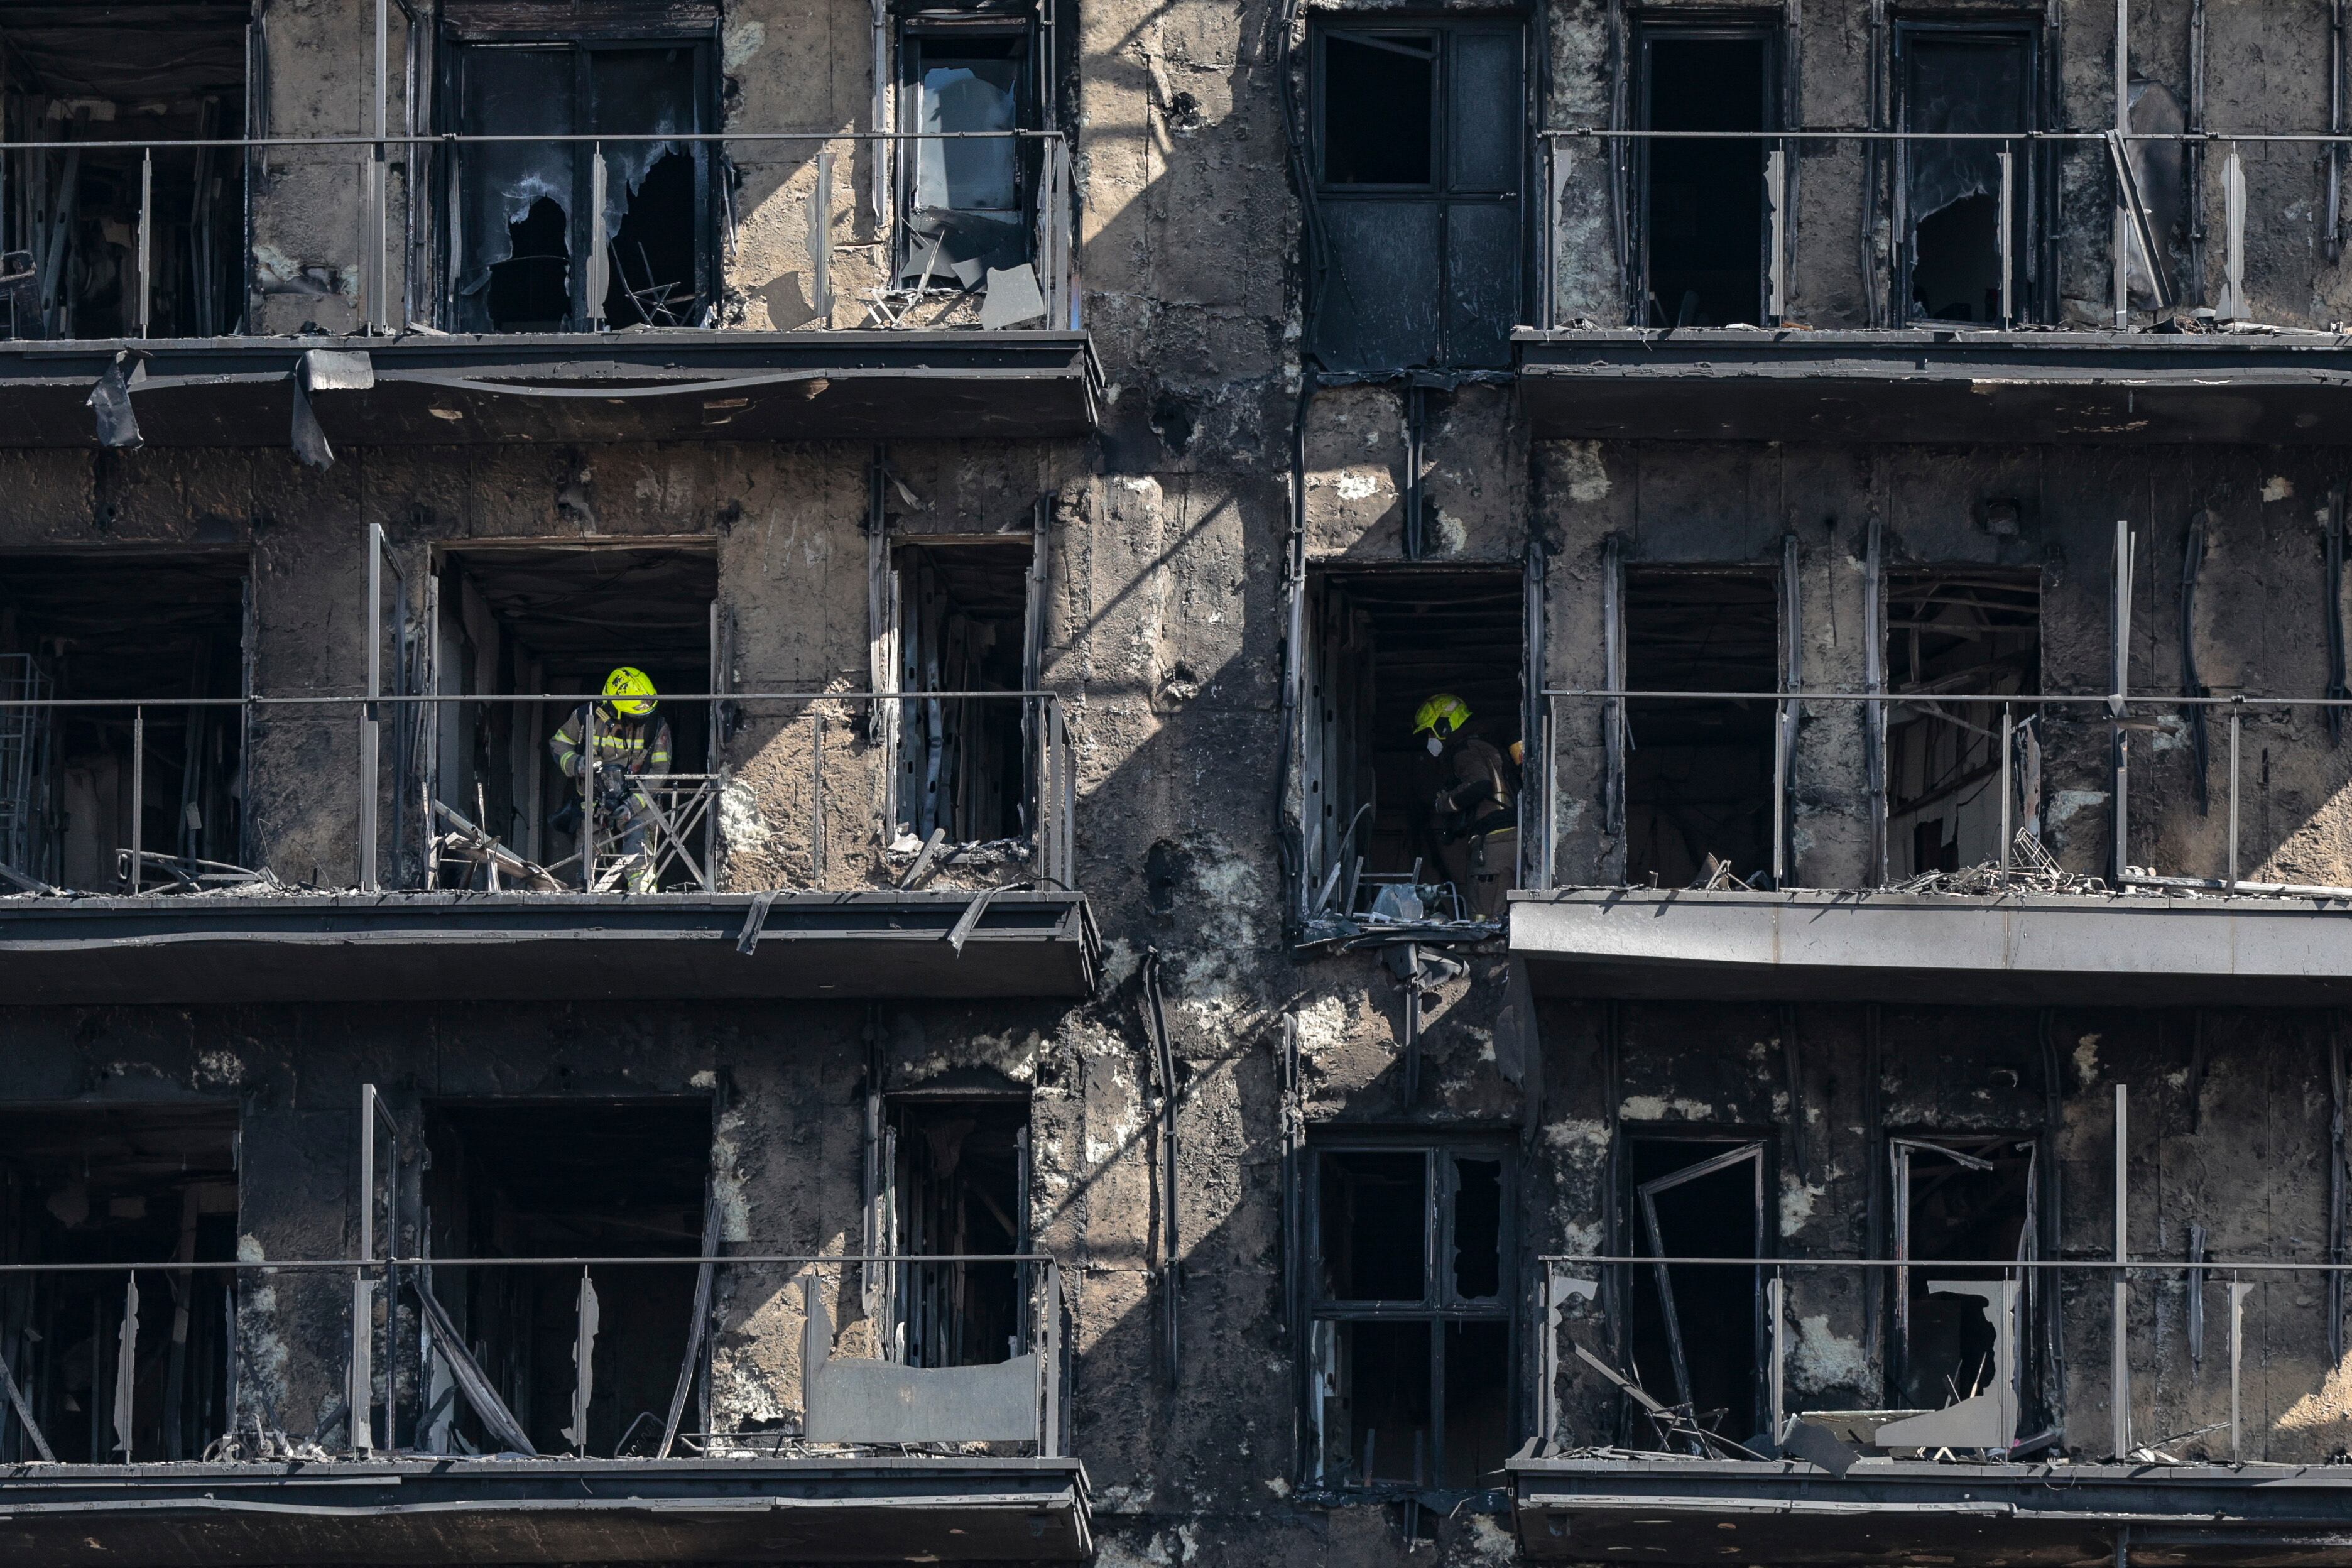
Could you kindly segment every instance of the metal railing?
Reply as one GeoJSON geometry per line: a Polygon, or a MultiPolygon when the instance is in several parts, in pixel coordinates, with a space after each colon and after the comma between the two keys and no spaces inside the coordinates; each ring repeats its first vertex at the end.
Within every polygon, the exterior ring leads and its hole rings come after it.
{"type": "MultiPolygon", "coordinates": [[[[2216,150],[2223,160],[2221,275],[2210,300],[2221,321],[2246,317],[2247,147],[2308,146],[2325,150],[2334,192],[2352,136],[2317,132],[2141,132],[2126,130],[1906,131],[1829,127],[1742,131],[1680,131],[1580,125],[1539,132],[1538,329],[1558,329],[1564,247],[1591,232],[1590,224],[1564,222],[1580,157],[1600,158],[1616,268],[1633,326],[1684,325],[1676,300],[1653,300],[1644,271],[1644,166],[1658,149],[1682,143],[1736,142],[1757,149],[1765,262],[1753,326],[1779,325],[1790,308],[1803,167],[1832,153],[1858,159],[1858,178],[1837,181],[1841,193],[1858,182],[1863,209],[1855,266],[1870,317],[1859,326],[1955,324],[1894,295],[1906,268],[1914,221],[1933,215],[1910,211],[1909,163],[1918,150],[1981,147],[1989,153],[1976,194],[1991,199],[2000,273],[1997,300],[1967,302],[1978,326],[2008,327],[2032,314],[2021,289],[2040,289],[2043,316],[2054,312],[2056,158],[2067,153],[2094,153],[2105,165],[2120,216],[2114,259],[2115,324],[2126,324],[2132,291],[2144,289],[2157,309],[2208,301],[2208,233],[2203,159],[2216,150]],[[2141,167],[2156,148],[2178,153],[2182,161],[2188,244],[2184,302],[2141,167]],[[1882,251],[1878,237],[1892,232],[1893,247],[1882,251]]],[[[2331,244],[2342,237],[2341,205],[2331,201],[2328,222],[2331,244]]]]}
{"type": "MultiPolygon", "coordinates": [[[[359,221],[351,253],[355,314],[367,332],[452,329],[466,242],[461,219],[472,153],[499,146],[573,150],[573,202],[589,208],[587,254],[562,257],[572,330],[605,330],[604,300],[614,281],[646,325],[719,328],[719,289],[709,282],[740,262],[739,227],[729,173],[763,154],[786,157],[806,189],[787,198],[800,208],[798,233],[809,283],[807,328],[1080,327],[1071,147],[1061,131],[1019,129],[962,132],[692,132],[516,135],[478,133],[0,142],[0,157],[64,157],[69,170],[92,152],[136,161],[139,198],[131,237],[123,331],[135,340],[151,337],[156,285],[156,154],[188,154],[202,178],[212,158],[240,154],[248,162],[248,193],[272,154],[355,153],[359,221]],[[612,159],[626,149],[684,150],[713,163],[709,210],[696,217],[698,250],[710,259],[700,277],[672,280],[651,277],[646,257],[618,254],[604,217],[614,187],[612,159]],[[1011,148],[1013,207],[964,210],[925,204],[923,184],[950,176],[917,169],[925,148],[997,142],[1011,148]],[[1017,256],[1000,244],[986,253],[1000,262],[993,283],[968,265],[902,268],[917,242],[961,217],[1020,234],[1017,256]],[[873,161],[876,190],[898,194],[867,208],[835,176],[844,152],[873,161]],[[845,296],[863,304],[850,320],[835,321],[845,296]],[[404,185],[396,213],[393,186],[404,185]]],[[[61,318],[65,197],[12,254],[26,257],[46,332],[74,337],[61,318]]]]}
{"type": "MultiPolygon", "coordinates": [[[[296,714],[351,715],[359,733],[354,790],[361,891],[437,886],[442,866],[461,863],[488,889],[548,893],[626,889],[633,869],[707,890],[761,891],[838,886],[827,823],[864,816],[871,800],[884,803],[879,835],[898,887],[913,888],[953,867],[987,858],[1051,889],[1075,889],[1076,752],[1059,694],[1043,690],[665,692],[666,710],[703,709],[712,742],[706,772],[632,775],[624,793],[646,819],[642,862],[586,778],[568,788],[579,811],[571,855],[544,865],[479,822],[481,790],[471,812],[445,799],[437,747],[442,710],[524,709],[545,721],[529,734],[513,811],[538,819],[555,725],[584,706],[591,716],[581,751],[594,755],[593,693],[119,699],[0,698],[0,724],[22,712],[114,713],[129,718],[129,841],[113,852],[121,890],[194,890],[233,883],[277,883],[269,872],[152,851],[144,844],[149,712],[236,709],[252,719],[296,714]],[[736,753],[762,760],[764,778],[803,764],[804,837],[793,844],[805,878],[758,889],[731,875],[722,819],[729,790],[745,791],[725,759],[736,753]],[[931,789],[969,775],[986,712],[1015,705],[994,742],[1019,763],[1021,798],[999,803],[1013,831],[977,837],[961,829],[978,818],[957,801],[926,798],[902,778],[919,759],[931,789]],[[910,703],[962,726],[931,725],[912,740],[884,716],[910,703]],[[745,738],[764,719],[773,732],[745,738]],[[837,813],[829,801],[857,803],[837,813]]],[[[49,890],[34,867],[16,868],[5,890],[49,890]]],[[[250,780],[256,741],[239,753],[240,778],[250,780]]],[[[775,802],[742,797],[756,811],[775,802]]]]}
{"type": "Polygon", "coordinates": [[[703,1247],[671,1255],[443,1258],[375,1253],[373,1228],[363,1226],[362,1256],[261,1262],[177,1258],[146,1262],[0,1263],[0,1451],[12,1462],[78,1462],[58,1451],[42,1410],[66,1409],[85,1419],[90,1464],[204,1458],[225,1462],[326,1455],[451,1458],[471,1451],[515,1457],[694,1459],[712,1455],[784,1458],[879,1449],[894,1454],[1005,1445],[1047,1458],[1067,1455],[1069,1344],[1066,1292],[1058,1261],[1045,1254],[831,1255],[721,1247],[707,1234],[703,1247]],[[665,1412],[636,1412],[598,1454],[585,1426],[601,1322],[596,1280],[626,1271],[685,1269],[695,1278],[680,1342],[632,1347],[632,1354],[677,1357],[677,1380],[665,1412]],[[469,1272],[534,1270],[540,1286],[573,1293],[575,1386],[562,1447],[531,1430],[512,1402],[514,1376],[494,1324],[461,1328],[469,1272]],[[350,1304],[348,1344],[319,1372],[341,1360],[342,1397],[328,1405],[314,1432],[288,1436],[247,1367],[250,1310],[277,1310],[307,1289],[338,1290],[350,1304]],[[773,1376],[762,1392],[798,1421],[742,1430],[711,1419],[709,1373],[725,1312],[719,1304],[722,1278],[731,1299],[773,1294],[803,1339],[800,1366],[773,1376]],[[930,1280],[959,1281],[963,1289],[929,1291],[964,1302],[977,1280],[996,1294],[984,1321],[1011,1326],[1010,1342],[909,1351],[903,1301],[925,1295],[930,1280]],[[194,1380],[194,1357],[219,1355],[191,1403],[165,1394],[185,1431],[218,1425],[199,1445],[169,1431],[163,1454],[141,1449],[140,1433],[154,1431],[152,1338],[160,1302],[181,1376],[194,1380]],[[54,1305],[60,1279],[102,1282],[74,1292],[87,1342],[60,1321],[41,1325],[37,1291],[54,1305]],[[222,1315],[190,1341],[185,1314],[201,1281],[222,1281],[222,1315]],[[888,1313],[836,1336],[829,1300],[854,1310],[862,1297],[888,1313]],[[66,1393],[66,1361],[86,1342],[91,1360],[81,1405],[66,1393]]]}
{"type": "MultiPolygon", "coordinates": [[[[2268,1434],[2247,1431],[2249,1335],[2264,1373],[2294,1344],[2307,1345],[2315,1380],[2345,1356],[2347,1279],[2352,1269],[2338,1226],[2319,1258],[2208,1257],[2204,1227],[2188,1225],[2186,1258],[2158,1258],[2130,1252],[2127,1088],[2115,1085],[2110,1254],[2105,1258],[2042,1256],[2045,1236],[2057,1226],[2055,1200],[2027,1183],[2017,1257],[1963,1260],[1916,1257],[1901,1229],[1891,1258],[1681,1256],[1653,1228],[1648,1250],[1543,1256],[1534,1304],[1539,1458],[1567,1448],[1614,1448],[1627,1422],[1645,1422],[1658,1449],[1726,1460],[1776,1459],[1800,1417],[1844,1432],[1847,1444],[1893,1454],[1975,1452],[1996,1461],[2067,1447],[2127,1463],[2178,1460],[2171,1449],[2225,1432],[2231,1463],[2265,1458],[2268,1434]],[[1697,1409],[1680,1348],[1686,1324],[1667,1335],[1672,1368],[1637,1367],[1629,1352],[1636,1273],[1653,1275],[1659,1317],[1674,1317],[1672,1270],[1735,1270],[1748,1277],[1756,1310],[1714,1330],[1758,1342],[1751,1394],[1769,1454],[1749,1447],[1748,1431],[1721,1431],[1724,1412],[1697,1409]],[[1887,1400],[1860,1390],[1869,1409],[1797,1409],[1790,1388],[1790,1341],[1801,1313],[1859,1297],[1871,1373],[1885,1376],[1887,1400]],[[1948,1402],[1935,1409],[1888,1409],[1913,1342],[1901,1307],[1915,1290],[1979,1302],[1990,1339],[1945,1369],[1948,1402]],[[2105,1429],[2072,1415],[2064,1353],[2072,1331],[2105,1332],[2105,1429]],[[2228,1380],[2226,1406],[2199,1373],[2207,1356],[2209,1308],[2221,1306],[2228,1380]],[[1609,1411],[1599,1424],[1570,1422],[1561,1403],[1563,1372],[1586,1380],[1586,1411],[1609,1411]],[[1791,1282],[1823,1274],[1863,1281],[1797,1301],[1791,1282]],[[2186,1413],[2187,1427],[2151,1433],[2144,1423],[2169,1410],[2186,1413]],[[2184,1377],[2165,1384],[2153,1369],[2168,1345],[2184,1377]],[[2152,1301],[2133,1305],[2134,1280],[2158,1282],[2152,1301]],[[2276,1281],[2294,1286],[2278,1305],[2266,1287],[2276,1281]],[[2307,1284],[2316,1280],[2326,1303],[2315,1310],[2307,1284]],[[2161,1319],[2178,1310],[2178,1336],[2161,1319]]],[[[1906,1191],[1899,1160],[1894,1191],[1906,1191]]]]}

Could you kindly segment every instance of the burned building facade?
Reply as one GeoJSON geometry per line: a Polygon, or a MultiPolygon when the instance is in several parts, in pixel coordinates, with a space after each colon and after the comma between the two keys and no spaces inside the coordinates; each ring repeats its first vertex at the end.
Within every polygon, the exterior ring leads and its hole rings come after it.
{"type": "Polygon", "coordinates": [[[2347,13],[2334,3],[1080,5],[1040,0],[383,0],[8,4],[0,5],[0,1550],[24,1563],[951,1562],[2352,1563],[2345,1268],[2352,750],[2345,746],[2347,13]],[[619,668],[658,689],[650,721],[595,699],[619,668]],[[568,760],[618,748],[640,771],[618,791],[568,760]]]}

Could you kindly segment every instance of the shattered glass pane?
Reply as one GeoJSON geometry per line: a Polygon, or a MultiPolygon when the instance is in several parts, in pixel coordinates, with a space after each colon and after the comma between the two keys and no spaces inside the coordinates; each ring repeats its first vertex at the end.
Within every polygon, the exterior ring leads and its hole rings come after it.
{"type": "MultiPolygon", "coordinates": [[[[907,154],[908,244],[899,282],[980,288],[991,269],[1010,269],[1028,259],[1021,144],[1013,137],[993,135],[915,142],[907,154]]],[[[1021,86],[1030,59],[1026,35],[909,39],[913,75],[908,89],[911,131],[927,133],[1011,132],[1023,126],[1021,86]]]]}
{"type": "MultiPolygon", "coordinates": [[[[1009,212],[1016,209],[1014,143],[1010,138],[946,142],[933,140],[918,144],[915,201],[918,207],[965,212],[1009,212]]],[[[922,80],[917,130],[925,132],[1008,132],[1015,127],[1014,92],[1015,61],[982,60],[929,68],[922,80]]]]}
{"type": "MultiPolygon", "coordinates": [[[[569,268],[568,217],[574,210],[575,156],[563,143],[487,142],[467,144],[461,155],[459,231],[462,257],[455,289],[459,330],[494,331],[488,295],[493,268],[520,263],[532,273],[569,268]],[[533,224],[533,208],[544,200],[562,219],[565,243],[551,253],[518,254],[514,226],[530,224],[527,237],[537,245],[547,241],[544,208],[533,224]]],[[[462,76],[461,125],[469,135],[561,135],[573,129],[573,55],[563,48],[487,47],[467,49],[462,76]]]]}
{"type": "MultiPolygon", "coordinates": [[[[1908,241],[1913,249],[1912,304],[1916,312],[1941,320],[1998,321],[2000,291],[1999,143],[1982,140],[1906,143],[1908,241]]],[[[1905,86],[1906,131],[1979,133],[2025,130],[2030,123],[2030,72],[2025,39],[2016,36],[1914,38],[1908,44],[1905,86]]]]}

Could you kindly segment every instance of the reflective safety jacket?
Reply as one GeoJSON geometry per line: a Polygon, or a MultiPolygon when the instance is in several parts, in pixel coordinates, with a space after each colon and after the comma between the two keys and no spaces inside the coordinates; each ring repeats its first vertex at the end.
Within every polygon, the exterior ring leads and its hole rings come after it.
{"type": "MultiPolygon", "coordinates": [[[[608,707],[599,703],[595,720],[597,762],[617,764],[629,774],[663,774],[670,772],[672,736],[667,721],[657,714],[640,719],[619,716],[608,707]]],[[[548,744],[561,773],[567,777],[578,778],[583,771],[582,747],[587,723],[588,704],[582,704],[551,739],[548,744]]]]}

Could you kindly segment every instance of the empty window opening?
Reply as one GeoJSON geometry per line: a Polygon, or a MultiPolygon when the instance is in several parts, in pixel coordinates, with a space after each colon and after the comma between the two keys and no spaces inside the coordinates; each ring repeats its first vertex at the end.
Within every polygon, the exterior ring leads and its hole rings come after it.
{"type": "Polygon", "coordinates": [[[1324,40],[1324,172],[1327,184],[1339,186],[1425,186],[1432,182],[1436,134],[1438,41],[1431,33],[1329,34],[1324,40]]]}
{"type": "MultiPolygon", "coordinates": [[[[701,1244],[711,1144],[711,1103],[706,1097],[630,1100],[433,1101],[425,1105],[425,1224],[435,1258],[697,1257],[701,1244]]],[[[571,1266],[464,1268],[444,1263],[432,1268],[431,1286],[491,1384],[541,1453],[648,1454],[656,1447],[690,1336],[696,1270],[689,1265],[590,1268],[600,1319],[591,1362],[593,1382],[584,1444],[570,1441],[583,1268],[571,1266]]],[[[497,1446],[462,1395],[429,1399],[415,1445],[433,1453],[493,1451],[497,1446]]],[[[451,1373],[438,1363],[426,1370],[432,1385],[447,1390],[451,1373]]]]}
{"type": "Polygon", "coordinates": [[[906,132],[946,139],[917,140],[900,158],[904,217],[899,286],[982,289],[989,271],[1019,268],[1031,258],[1030,206],[1036,173],[1036,142],[1000,133],[1037,128],[1039,122],[1034,66],[1034,33],[1026,24],[1008,28],[1001,21],[983,26],[930,20],[908,24],[901,43],[901,110],[906,132]]]}
{"type": "MultiPolygon", "coordinates": [[[[158,1266],[139,1274],[135,1318],[126,1337],[127,1276],[105,1271],[9,1276],[0,1286],[0,1347],[52,1452],[61,1462],[124,1463],[197,1459],[228,1427],[235,1284],[224,1271],[173,1272],[158,1266]],[[128,1392],[129,1431],[116,1425],[128,1392]]],[[[236,1257],[236,1113],[234,1107],[105,1107],[16,1104],[0,1108],[0,1172],[5,1172],[5,1262],[49,1264],[226,1262],[236,1257]]],[[[13,1409],[0,1403],[0,1456],[16,1464],[42,1457],[13,1409]]]]}
{"type": "Polygon", "coordinates": [[[1034,1279],[1010,1258],[1027,1249],[1029,1110],[1026,1095],[1001,1094],[982,1098],[908,1096],[893,1106],[894,1189],[891,1219],[898,1253],[908,1257],[1001,1258],[1005,1260],[899,1264],[893,1271],[895,1357],[916,1366],[976,1365],[1002,1362],[1026,1351],[1026,1292],[1034,1279]]]}
{"type": "MultiPolygon", "coordinates": [[[[1678,888],[1707,879],[1710,857],[1747,882],[1769,879],[1772,854],[1776,704],[1767,695],[1752,700],[1732,696],[1628,701],[1625,807],[1628,880],[1678,888]]],[[[1624,596],[1625,679],[1631,690],[1769,694],[1778,689],[1780,652],[1777,583],[1769,573],[1629,570],[1624,596]]]]}
{"type": "MultiPolygon", "coordinates": [[[[1912,1409],[1939,1409],[1985,1391],[1995,1364],[1995,1331],[1981,1300],[1968,1296],[1929,1293],[1930,1282],[1952,1279],[2023,1279],[2030,1293],[2033,1270],[1952,1265],[2034,1258],[2035,1144],[2014,1137],[1949,1137],[1928,1134],[1889,1140],[1897,1225],[1896,1258],[1905,1261],[1890,1294],[1895,1314],[1893,1384],[1896,1403],[1912,1409]]],[[[2032,1347],[2023,1342],[2017,1347],[2021,1367],[2032,1347]]],[[[2021,1322],[2032,1321],[2030,1310],[2021,1310],[2021,1322]]]]}
{"type": "Polygon", "coordinates": [[[1420,365],[1499,366],[1510,363],[1509,333],[1521,310],[1522,203],[1526,140],[1521,89],[1524,44],[1518,27],[1491,21],[1432,21],[1402,27],[1318,27],[1313,38],[1312,165],[1321,221],[1309,324],[1312,351],[1329,370],[1393,370],[1420,365]]]}
{"type": "MultiPolygon", "coordinates": [[[[1034,539],[1026,534],[998,540],[904,543],[896,550],[895,598],[899,688],[903,692],[1019,692],[1034,660],[1031,653],[1034,539]]],[[[1019,838],[1027,833],[1034,770],[1028,743],[1039,714],[1035,705],[1017,698],[948,697],[898,703],[897,820],[900,832],[919,843],[938,830],[949,844],[968,844],[1019,838]]]]}
{"type": "Polygon", "coordinates": [[[712,69],[706,47],[453,40],[444,53],[453,132],[525,140],[468,142],[457,147],[445,237],[451,250],[452,321],[458,330],[483,331],[582,331],[595,327],[708,325],[718,226],[707,144],[666,138],[705,130],[712,69]],[[601,158],[604,197],[602,210],[592,211],[601,158]],[[527,140],[601,135],[608,142],[527,140]]]}
{"type": "MultiPolygon", "coordinates": [[[[1659,1264],[1632,1267],[1627,1349],[1634,1378],[1652,1397],[1667,1405],[1688,1405],[1690,1418],[1706,1430],[1754,1449],[1751,1436],[1768,1423],[1760,1373],[1765,1363],[1761,1269],[1698,1263],[1659,1264]]],[[[1628,1231],[1644,1257],[1744,1259],[1766,1257],[1770,1240],[1767,1145],[1757,1142],[1638,1137],[1630,1142],[1628,1231]]]]}
{"type": "MultiPolygon", "coordinates": [[[[413,688],[447,696],[582,693],[582,702],[443,703],[415,720],[411,763],[439,805],[427,835],[447,835],[453,812],[569,887],[584,887],[583,812],[594,794],[598,883],[646,891],[641,868],[662,889],[702,886],[709,865],[710,705],[658,700],[654,714],[639,718],[598,705],[599,750],[633,776],[594,784],[561,766],[561,737],[585,742],[579,710],[616,668],[642,670],[658,691],[711,691],[717,560],[707,542],[604,549],[547,544],[439,550],[431,589],[436,608],[431,636],[400,661],[421,658],[413,688]]],[[[493,872],[480,858],[444,851],[426,868],[432,886],[488,888],[493,872]]]]}
{"type": "MultiPolygon", "coordinates": [[[[1977,571],[1890,573],[1887,583],[1888,689],[1907,699],[1889,706],[1886,717],[1889,873],[1895,879],[1997,861],[2000,852],[2001,705],[1994,701],[1951,701],[1950,698],[2039,692],[2039,577],[2032,572],[1977,571]]],[[[2025,727],[2015,744],[2021,752],[2037,746],[2030,711],[2014,715],[2025,727]]],[[[2028,808],[2013,816],[2012,826],[2022,825],[2033,813],[2028,808]]],[[[2013,786],[2032,770],[2013,769],[2013,786]]]]}
{"type": "MultiPolygon", "coordinates": [[[[88,890],[188,887],[203,877],[230,875],[243,859],[245,714],[237,707],[154,708],[145,710],[143,731],[131,707],[15,710],[0,715],[0,858],[20,874],[58,886],[88,890]],[[136,808],[141,866],[129,865],[136,808]]],[[[17,695],[74,700],[232,699],[246,694],[248,557],[238,554],[154,554],[113,552],[0,556],[0,686],[17,695]]]]}
{"type": "MultiPolygon", "coordinates": [[[[1767,147],[1757,139],[1660,138],[1640,143],[1646,175],[1643,236],[1648,268],[1647,324],[1663,327],[1760,323],[1765,317],[1769,226],[1764,181],[1767,147]]],[[[1665,132],[1761,132],[1774,123],[1770,43],[1765,37],[1682,36],[1661,31],[1645,37],[1643,99],[1646,129],[1665,132]]]]}
{"type": "Polygon", "coordinates": [[[1507,1173],[1499,1150],[1425,1148],[1325,1149],[1316,1156],[1314,1301],[1316,1359],[1309,1408],[1318,1478],[1324,1485],[1474,1490],[1488,1487],[1508,1452],[1510,1436],[1510,1242],[1506,1231],[1507,1173]]]}
{"type": "Polygon", "coordinates": [[[1402,918],[1498,918],[1518,877],[1518,805],[1526,640],[1524,585],[1517,573],[1403,570],[1321,574],[1309,584],[1307,730],[1301,773],[1309,910],[1318,915],[1371,914],[1402,918]],[[1424,704],[1453,697],[1441,755],[1429,752],[1430,731],[1415,727],[1424,704]],[[1468,718],[1456,731],[1452,717],[1462,710],[1468,718]]]}
{"type": "MultiPolygon", "coordinates": [[[[1900,143],[1906,303],[1915,318],[1996,324],[2002,321],[2001,143],[1984,141],[1922,142],[1900,143]]],[[[1902,130],[1913,133],[2023,132],[2032,126],[2034,61],[2032,39],[2024,34],[1910,27],[1901,34],[1902,130]]],[[[2024,214],[2029,208],[2033,171],[2026,142],[2008,145],[2015,154],[2010,224],[2011,292],[2023,284],[2024,214]]]]}
{"type": "MultiPolygon", "coordinates": [[[[70,6],[15,8],[0,29],[0,60],[5,60],[5,141],[56,144],[4,153],[6,196],[0,216],[0,337],[102,338],[139,335],[139,237],[142,174],[138,141],[189,141],[238,136],[245,110],[247,5],[201,2],[142,12],[134,25],[101,10],[79,18],[70,6]]],[[[241,328],[246,283],[244,158],[234,149],[182,147],[156,149],[150,175],[146,331],[159,337],[219,336],[241,328]]]]}

